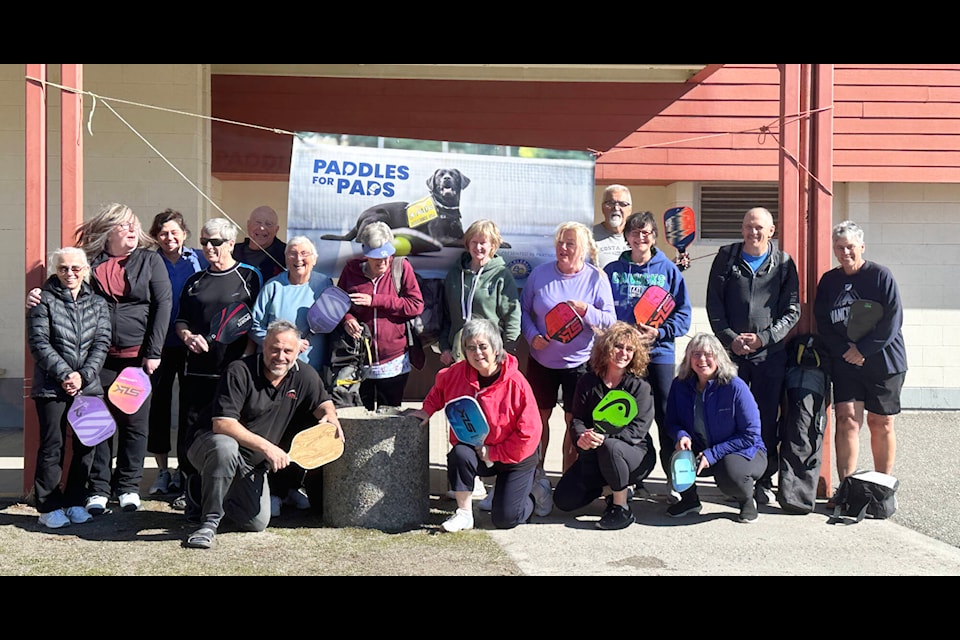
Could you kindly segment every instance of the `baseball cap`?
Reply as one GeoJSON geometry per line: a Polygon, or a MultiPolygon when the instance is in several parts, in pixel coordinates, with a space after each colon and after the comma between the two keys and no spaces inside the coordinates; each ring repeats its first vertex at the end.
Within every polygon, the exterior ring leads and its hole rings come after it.
{"type": "Polygon", "coordinates": [[[382,246],[374,248],[366,244],[362,244],[362,251],[365,257],[376,259],[383,259],[395,254],[395,249],[392,243],[386,241],[382,246]]]}

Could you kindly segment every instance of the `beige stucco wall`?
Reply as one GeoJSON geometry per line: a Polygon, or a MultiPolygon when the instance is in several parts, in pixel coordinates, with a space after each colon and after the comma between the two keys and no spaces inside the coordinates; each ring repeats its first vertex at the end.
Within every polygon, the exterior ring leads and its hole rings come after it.
{"type": "MultiPolygon", "coordinates": [[[[110,103],[129,124],[124,124],[99,100],[88,132],[87,119],[94,102],[90,96],[84,100],[85,216],[94,213],[102,202],[119,201],[130,205],[147,226],[154,214],[169,206],[185,213],[196,237],[202,220],[225,214],[243,227],[250,209],[261,204],[271,204],[280,214],[282,236],[286,236],[287,183],[283,182],[221,182],[209,176],[211,152],[208,120],[188,114],[208,114],[210,101],[209,65],[84,65],[84,89],[105,99],[112,98],[184,112],[172,113],[135,105],[110,103]],[[220,208],[211,206],[194,185],[220,208]],[[141,137],[158,149],[152,150],[141,137]]],[[[960,185],[901,184],[835,185],[834,221],[851,218],[865,226],[868,256],[893,268],[906,304],[905,331],[910,369],[903,394],[906,408],[960,408],[960,368],[956,364],[960,350],[960,316],[952,285],[960,280],[960,185]]],[[[24,189],[24,113],[25,65],[0,64],[0,261],[0,295],[6,303],[0,307],[0,405],[21,393],[24,355],[23,293],[24,189]]],[[[694,264],[685,274],[694,306],[692,332],[710,330],[703,305],[711,258],[723,242],[698,240],[689,248],[694,264]]],[[[55,243],[59,235],[59,91],[49,90],[49,211],[53,217],[49,235],[55,243]]],[[[678,183],[665,187],[632,187],[635,209],[659,213],[677,204],[695,205],[693,183],[678,183]]],[[[48,65],[48,81],[59,82],[59,65],[48,65]]],[[[671,257],[674,250],[662,244],[671,257]]],[[[603,189],[597,189],[597,205],[603,189]]]]}

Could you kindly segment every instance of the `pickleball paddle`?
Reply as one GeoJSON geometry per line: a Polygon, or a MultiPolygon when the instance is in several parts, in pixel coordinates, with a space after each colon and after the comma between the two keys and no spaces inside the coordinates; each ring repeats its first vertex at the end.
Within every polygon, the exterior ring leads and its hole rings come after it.
{"type": "Polygon", "coordinates": [[[860,299],[853,302],[850,307],[847,324],[847,336],[849,340],[855,342],[862,338],[872,331],[879,322],[883,315],[883,306],[878,302],[860,299]]]}
{"type": "Polygon", "coordinates": [[[116,424],[106,404],[101,397],[93,396],[80,396],[74,397],[74,399],[68,412],[68,422],[79,440],[86,446],[93,447],[111,437],[116,432],[116,424]]]}
{"type": "Polygon", "coordinates": [[[445,403],[444,412],[456,438],[462,443],[476,447],[482,445],[489,432],[489,425],[478,402],[471,396],[462,396],[445,403]]]}
{"type": "Polygon", "coordinates": [[[224,344],[230,344],[246,334],[252,326],[252,314],[248,306],[242,302],[235,302],[225,308],[211,318],[208,335],[205,336],[208,342],[214,341],[224,344]]]}
{"type": "Polygon", "coordinates": [[[696,239],[696,214],[690,207],[682,206],[667,209],[663,216],[665,237],[668,243],[676,249],[678,253],[675,263],[681,271],[689,267],[690,259],[686,251],[687,247],[696,239]]]}
{"type": "Polygon", "coordinates": [[[350,308],[351,301],[348,293],[336,286],[331,286],[324,289],[309,309],[307,315],[307,323],[312,333],[328,333],[338,326],[350,308]]]}
{"type": "Polygon", "coordinates": [[[691,450],[677,450],[671,457],[670,463],[671,475],[672,488],[680,494],[690,488],[696,481],[696,467],[695,456],[691,450]]]}
{"type": "Polygon", "coordinates": [[[297,433],[292,440],[289,456],[291,461],[308,470],[313,469],[338,459],[344,453],[344,444],[342,439],[336,437],[336,426],[330,423],[323,422],[297,433]]]}
{"type": "Polygon", "coordinates": [[[576,338],[583,330],[585,326],[583,319],[568,302],[561,302],[552,308],[544,317],[548,338],[567,344],[576,338]]]}
{"type": "Polygon", "coordinates": [[[665,289],[657,285],[652,285],[647,287],[634,307],[634,314],[637,324],[642,324],[658,328],[666,321],[676,306],[673,296],[665,289]]]}
{"type": "Polygon", "coordinates": [[[610,389],[594,408],[592,414],[594,429],[602,433],[609,435],[617,433],[630,423],[638,415],[638,410],[636,398],[628,392],[618,389],[610,389]]]}
{"type": "Polygon", "coordinates": [[[110,402],[121,411],[129,415],[136,413],[141,407],[149,396],[152,386],[149,375],[139,366],[131,366],[123,369],[110,386],[107,395],[110,402]]]}

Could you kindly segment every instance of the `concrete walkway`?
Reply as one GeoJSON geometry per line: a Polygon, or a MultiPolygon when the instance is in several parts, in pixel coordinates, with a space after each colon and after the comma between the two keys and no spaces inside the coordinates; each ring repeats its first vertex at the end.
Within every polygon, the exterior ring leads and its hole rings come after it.
{"type": "MultiPolygon", "coordinates": [[[[955,452],[960,451],[960,417],[954,412],[909,411],[897,418],[898,452],[894,473],[901,482],[898,513],[890,520],[866,520],[853,526],[827,525],[827,509],[821,503],[815,513],[802,516],[784,514],[776,504],[760,508],[760,518],[753,524],[736,523],[737,506],[724,501],[711,480],[700,485],[703,513],[676,520],[665,515],[666,484],[659,465],[646,484],[652,495],[635,497],[631,505],[638,522],[621,531],[600,531],[594,527],[605,505],[599,500],[577,512],[565,513],[555,509],[552,514],[511,530],[495,530],[487,514],[475,509],[477,527],[486,531],[528,576],[567,575],[865,575],[960,576],[960,476],[954,470],[955,452]]],[[[22,430],[0,428],[0,497],[22,497],[22,430]]],[[[434,416],[430,428],[431,494],[445,494],[446,429],[441,416],[434,416]]],[[[551,421],[551,446],[545,467],[555,485],[560,475],[559,445],[563,432],[562,413],[557,408],[551,421]]],[[[867,428],[861,432],[861,468],[872,468],[867,428]]],[[[148,457],[144,483],[148,487],[155,474],[152,457],[148,457]]]]}

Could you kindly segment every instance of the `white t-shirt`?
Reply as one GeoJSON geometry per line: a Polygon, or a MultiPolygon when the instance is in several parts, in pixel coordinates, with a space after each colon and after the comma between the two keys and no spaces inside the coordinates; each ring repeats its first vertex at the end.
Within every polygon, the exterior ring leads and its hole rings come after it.
{"type": "Polygon", "coordinates": [[[599,267],[602,269],[609,263],[618,259],[623,251],[630,249],[622,233],[618,234],[611,233],[601,222],[593,227],[593,236],[597,246],[599,267]]]}

